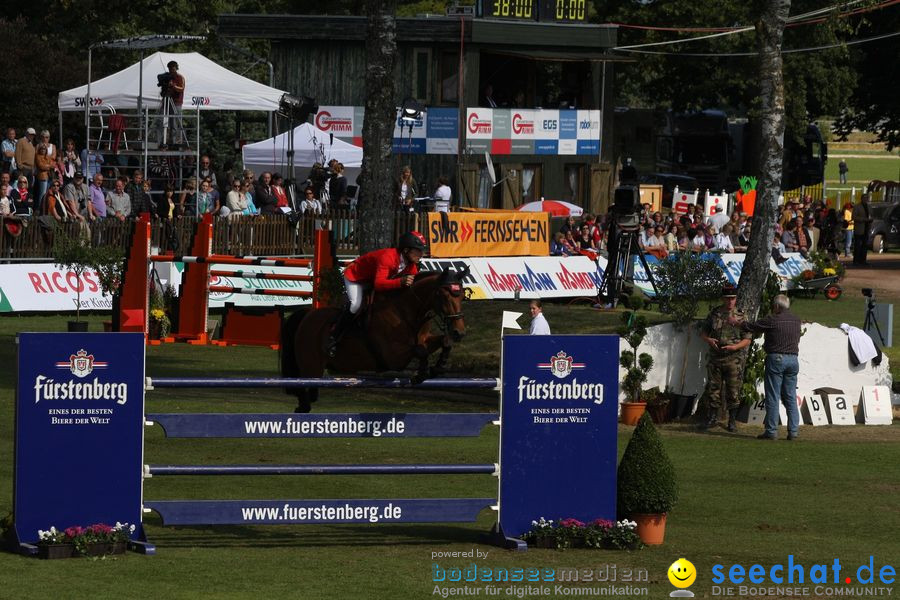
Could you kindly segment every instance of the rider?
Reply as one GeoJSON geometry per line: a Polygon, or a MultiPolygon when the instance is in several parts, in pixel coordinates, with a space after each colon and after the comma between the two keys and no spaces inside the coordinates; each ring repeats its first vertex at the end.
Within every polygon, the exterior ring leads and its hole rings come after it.
{"type": "Polygon", "coordinates": [[[349,307],[342,312],[332,331],[328,344],[328,354],[333,358],[338,343],[342,337],[348,325],[360,311],[366,291],[373,289],[378,292],[398,289],[411,286],[418,271],[418,264],[424,254],[425,246],[425,237],[415,230],[404,234],[400,238],[397,248],[387,248],[373,251],[359,257],[344,270],[344,280],[345,286],[349,300],[349,307]]]}

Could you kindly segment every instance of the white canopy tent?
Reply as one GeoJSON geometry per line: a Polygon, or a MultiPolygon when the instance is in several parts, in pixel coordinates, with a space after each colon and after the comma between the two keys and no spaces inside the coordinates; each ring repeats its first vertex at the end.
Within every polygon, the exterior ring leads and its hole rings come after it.
{"type": "MultiPolygon", "coordinates": [[[[333,158],[344,165],[348,183],[354,184],[360,171],[363,153],[362,148],[335,138],[306,122],[293,129],[293,146],[294,154],[293,167],[298,168],[309,168],[315,163],[325,164],[333,158]]],[[[287,177],[290,173],[291,163],[288,156],[289,132],[285,132],[272,138],[244,146],[242,152],[244,167],[253,170],[257,176],[263,171],[278,172],[287,177]]],[[[301,171],[295,173],[296,178],[302,180],[306,174],[301,171]]]]}
{"type": "MultiPolygon", "coordinates": [[[[137,108],[139,95],[144,106],[155,107],[160,101],[157,75],[167,71],[167,63],[173,60],[179,64],[179,72],[185,77],[184,110],[245,110],[276,111],[284,92],[235,73],[196,52],[186,53],[157,52],[120,71],[90,84],[91,106],[108,106],[118,110],[137,108]]],[[[84,100],[88,92],[88,86],[84,85],[59,93],[58,106],[60,111],[84,111],[84,100]]]]}

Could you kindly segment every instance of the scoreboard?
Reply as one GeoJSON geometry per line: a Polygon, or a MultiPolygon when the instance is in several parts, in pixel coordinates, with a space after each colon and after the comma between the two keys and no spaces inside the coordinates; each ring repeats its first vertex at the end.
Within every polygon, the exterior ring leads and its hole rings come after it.
{"type": "Polygon", "coordinates": [[[479,4],[478,16],[487,18],[529,21],[572,23],[587,23],[587,11],[586,0],[478,0],[479,4]]]}

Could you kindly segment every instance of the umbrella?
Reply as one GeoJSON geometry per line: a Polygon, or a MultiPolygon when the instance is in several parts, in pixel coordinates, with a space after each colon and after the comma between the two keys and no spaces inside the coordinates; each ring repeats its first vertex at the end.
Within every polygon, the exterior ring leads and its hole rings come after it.
{"type": "Polygon", "coordinates": [[[530,202],[519,207],[517,210],[525,212],[548,212],[554,216],[580,216],[584,213],[582,208],[573,204],[567,202],[555,200],[543,200],[539,201],[530,202]]]}

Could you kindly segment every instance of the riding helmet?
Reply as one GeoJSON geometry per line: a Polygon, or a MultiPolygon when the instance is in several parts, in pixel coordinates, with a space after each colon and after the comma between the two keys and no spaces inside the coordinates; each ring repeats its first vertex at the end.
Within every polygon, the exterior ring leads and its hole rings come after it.
{"type": "Polygon", "coordinates": [[[402,250],[406,248],[416,249],[424,252],[426,243],[424,236],[417,231],[411,231],[402,235],[399,240],[398,247],[402,250]]]}

